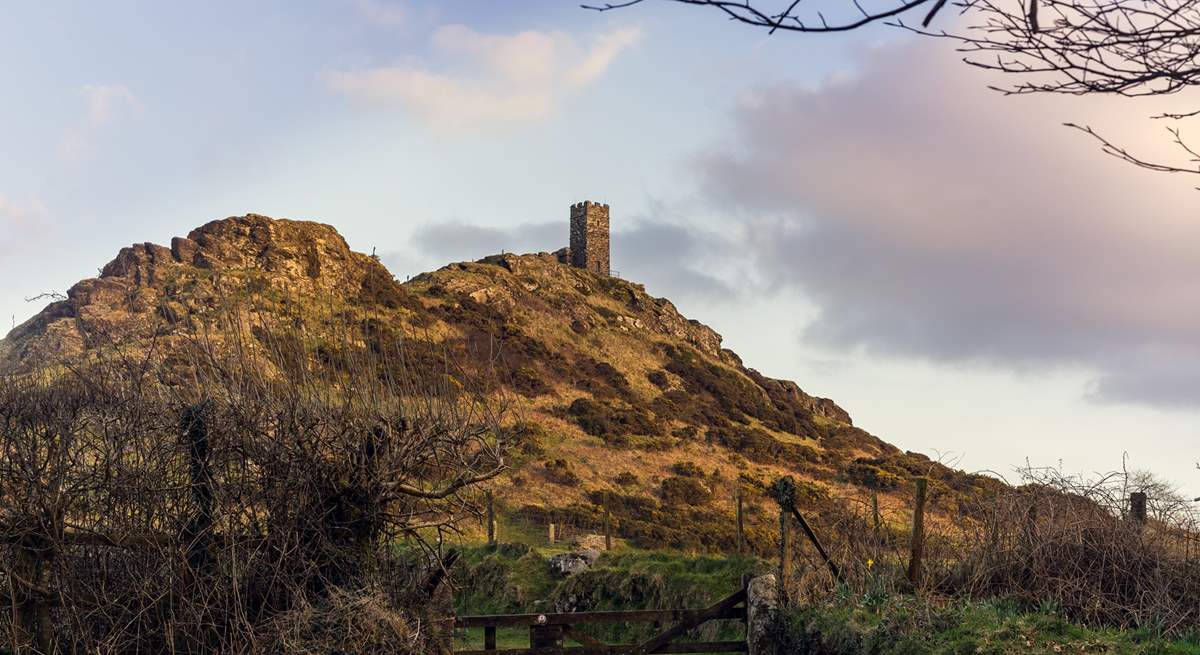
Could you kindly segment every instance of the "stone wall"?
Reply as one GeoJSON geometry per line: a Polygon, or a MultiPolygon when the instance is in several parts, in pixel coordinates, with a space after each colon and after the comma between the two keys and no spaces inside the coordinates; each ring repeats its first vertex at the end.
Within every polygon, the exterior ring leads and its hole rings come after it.
{"type": "Polygon", "coordinates": [[[609,205],[586,201],[571,206],[570,237],[571,262],[573,266],[606,275],[610,274],[609,239],[609,205]]]}

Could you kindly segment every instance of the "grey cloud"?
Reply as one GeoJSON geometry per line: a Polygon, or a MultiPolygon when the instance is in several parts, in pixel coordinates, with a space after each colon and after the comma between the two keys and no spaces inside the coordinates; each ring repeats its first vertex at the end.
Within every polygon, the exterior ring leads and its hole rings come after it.
{"type": "Polygon", "coordinates": [[[615,231],[612,236],[613,262],[623,276],[647,284],[652,291],[678,297],[702,298],[708,300],[731,300],[739,295],[737,288],[728,281],[712,273],[713,268],[728,265],[730,255],[736,246],[720,235],[698,226],[679,223],[660,222],[648,219],[637,219],[630,228],[615,231]]]}
{"type": "Polygon", "coordinates": [[[1195,192],[1177,180],[1136,170],[1097,154],[1084,139],[1060,126],[1064,118],[1113,120],[1108,106],[1069,104],[1057,99],[1007,99],[983,89],[983,81],[939,51],[895,50],[873,56],[861,77],[816,91],[772,87],[746,102],[736,113],[736,144],[706,155],[699,163],[702,184],[725,210],[748,216],[747,245],[756,253],[760,274],[776,288],[797,290],[821,307],[819,317],[804,330],[806,338],[837,348],[858,348],[943,361],[981,361],[1006,366],[1075,364],[1099,372],[1092,399],[1200,408],[1200,301],[1200,220],[1195,217],[1195,192]]]}

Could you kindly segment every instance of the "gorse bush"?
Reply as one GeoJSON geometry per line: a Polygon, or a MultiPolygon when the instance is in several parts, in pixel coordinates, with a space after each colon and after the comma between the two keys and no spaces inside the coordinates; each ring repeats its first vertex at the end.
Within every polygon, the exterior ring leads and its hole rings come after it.
{"type": "Polygon", "coordinates": [[[713,492],[704,482],[694,477],[677,475],[664,478],[661,483],[661,492],[664,502],[668,504],[683,504],[696,506],[708,504],[713,492]]]}
{"type": "Polygon", "coordinates": [[[663,426],[655,415],[643,409],[619,404],[613,402],[579,398],[572,402],[566,411],[586,433],[602,438],[606,441],[615,445],[625,445],[630,435],[656,436],[662,434],[663,426]]]}

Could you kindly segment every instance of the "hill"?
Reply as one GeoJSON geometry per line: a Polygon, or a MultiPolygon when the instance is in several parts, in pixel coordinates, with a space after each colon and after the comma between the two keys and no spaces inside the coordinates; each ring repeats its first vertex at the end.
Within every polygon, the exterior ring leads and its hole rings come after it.
{"type": "MultiPolygon", "coordinates": [[[[880,492],[882,505],[900,506],[912,475],[930,475],[933,512],[953,513],[961,500],[998,486],[994,479],[957,472],[916,453],[907,453],[854,426],[849,414],[830,399],[810,395],[792,381],[770,378],[745,365],[713,329],[680,314],[669,300],[650,296],[640,284],[567,266],[561,253],[505,254],[449,265],[400,284],[375,257],[353,252],[333,227],[316,223],[249,215],[210,222],[165,247],[148,243],[126,247],[92,279],[83,280],[0,342],[0,372],[20,372],[55,361],[83,358],[103,343],[169,343],[180,327],[203,320],[206,311],[239,298],[254,298],[251,314],[297,329],[305,352],[326,365],[336,366],[347,344],[324,336],[338,316],[371,326],[358,343],[406,342],[414,376],[434,375],[441,353],[451,353],[469,365],[447,372],[461,384],[478,383],[475,375],[487,365],[501,373],[487,392],[514,398],[512,470],[493,486],[505,514],[534,521],[594,519],[600,501],[617,517],[620,535],[642,545],[713,550],[731,548],[734,486],[759,490],[780,474],[798,477],[807,506],[818,512],[829,497],[880,492]]],[[[773,541],[768,508],[760,495],[750,494],[749,512],[761,518],[751,541],[766,551],[773,541]]]]}

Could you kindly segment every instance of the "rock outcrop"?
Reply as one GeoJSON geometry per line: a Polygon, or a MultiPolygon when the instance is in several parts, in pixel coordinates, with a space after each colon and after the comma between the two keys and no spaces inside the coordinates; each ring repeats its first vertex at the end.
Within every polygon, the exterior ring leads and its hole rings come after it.
{"type": "Polygon", "coordinates": [[[65,299],[53,303],[37,315],[14,329],[0,344],[0,371],[17,370],[50,358],[80,356],[98,340],[130,340],[145,337],[161,326],[162,318],[177,319],[218,301],[223,294],[242,290],[251,277],[258,288],[272,288],[302,297],[358,290],[371,274],[392,277],[376,259],[352,251],[334,227],[317,223],[273,218],[253,214],[213,221],[191,231],[186,238],[174,237],[169,248],[148,242],[121,248],[116,257],[101,269],[99,277],[82,280],[69,289],[65,299]]]}

